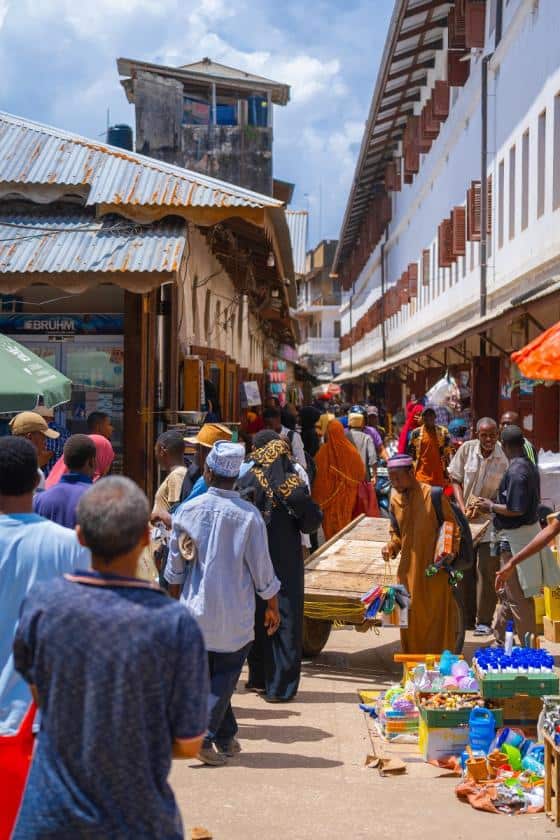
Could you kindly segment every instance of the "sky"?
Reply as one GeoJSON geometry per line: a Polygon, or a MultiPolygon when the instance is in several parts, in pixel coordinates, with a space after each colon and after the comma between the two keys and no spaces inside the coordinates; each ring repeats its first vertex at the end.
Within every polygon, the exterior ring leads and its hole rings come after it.
{"type": "Polygon", "coordinates": [[[310,210],[310,247],[321,238],[337,239],[341,224],[393,6],[393,0],[251,0],[0,0],[0,109],[93,138],[104,139],[108,108],[111,122],[134,124],[133,106],[128,104],[117,73],[116,58],[121,56],[172,65],[188,64],[207,56],[214,60],[291,85],[291,101],[285,108],[275,107],[274,176],[297,184],[292,207],[310,210]]]}

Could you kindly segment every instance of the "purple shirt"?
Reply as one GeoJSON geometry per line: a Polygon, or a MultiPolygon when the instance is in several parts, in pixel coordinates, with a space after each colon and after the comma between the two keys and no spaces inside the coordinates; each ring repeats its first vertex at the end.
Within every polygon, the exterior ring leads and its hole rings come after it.
{"type": "Polygon", "coordinates": [[[92,478],[79,473],[68,473],[63,475],[58,483],[49,489],[35,495],[34,500],[34,509],[36,513],[67,528],[74,529],[76,524],[76,509],[81,497],[92,485],[92,478]]]}
{"type": "Polygon", "coordinates": [[[378,453],[383,446],[383,440],[378,430],[373,427],[365,426],[363,430],[373,440],[376,450],[378,453]]]}

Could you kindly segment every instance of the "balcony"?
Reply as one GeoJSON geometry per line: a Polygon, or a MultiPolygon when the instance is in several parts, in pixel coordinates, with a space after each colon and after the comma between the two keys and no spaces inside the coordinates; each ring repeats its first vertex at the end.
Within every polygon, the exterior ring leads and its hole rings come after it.
{"type": "Polygon", "coordinates": [[[318,313],[326,308],[333,307],[339,310],[341,303],[341,294],[338,292],[325,295],[319,295],[307,301],[304,295],[298,296],[297,305],[297,314],[309,314],[318,313]]]}
{"type": "Polygon", "coordinates": [[[338,356],[340,352],[339,343],[339,339],[335,338],[309,338],[304,343],[300,344],[298,350],[300,358],[312,356],[338,356]]]}

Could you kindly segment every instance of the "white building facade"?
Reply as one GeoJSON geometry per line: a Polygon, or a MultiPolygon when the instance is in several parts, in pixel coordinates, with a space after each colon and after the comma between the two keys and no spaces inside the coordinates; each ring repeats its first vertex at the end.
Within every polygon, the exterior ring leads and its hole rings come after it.
{"type": "Polygon", "coordinates": [[[554,0],[457,0],[453,3],[397,0],[335,261],[335,269],[351,295],[342,312],[342,379],[359,391],[384,381],[389,409],[433,383],[445,368],[454,367],[468,375],[475,417],[513,409],[519,412],[526,430],[547,448],[558,448],[558,389],[523,382],[509,360],[510,354],[560,318],[560,3],[554,0]]]}
{"type": "Polygon", "coordinates": [[[340,373],[341,297],[340,286],[336,278],[331,277],[331,268],[337,242],[333,240],[324,240],[306,254],[306,272],[298,281],[297,309],[294,313],[299,323],[300,343],[298,349],[300,361],[320,383],[330,382],[340,373]]]}

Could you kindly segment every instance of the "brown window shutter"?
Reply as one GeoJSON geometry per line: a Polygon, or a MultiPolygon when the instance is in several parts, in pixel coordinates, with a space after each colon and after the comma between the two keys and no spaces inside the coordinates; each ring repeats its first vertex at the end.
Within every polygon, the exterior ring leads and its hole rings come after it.
{"type": "Polygon", "coordinates": [[[453,264],[452,249],[452,226],[451,219],[445,219],[440,224],[438,228],[438,263],[439,267],[449,267],[453,264]]]}
{"type": "Polygon", "coordinates": [[[432,109],[434,117],[440,120],[444,120],[449,116],[450,98],[449,82],[445,81],[439,80],[435,82],[432,97],[432,109]]]}
{"type": "Polygon", "coordinates": [[[394,191],[396,188],[396,166],[395,161],[391,161],[386,164],[385,171],[385,187],[387,191],[394,191]]]}
{"type": "Polygon", "coordinates": [[[485,40],[485,18],[486,4],[485,0],[465,0],[465,43],[467,48],[483,48],[485,40]]]}
{"type": "Polygon", "coordinates": [[[470,70],[470,61],[464,60],[460,60],[469,55],[469,52],[458,50],[448,50],[447,56],[448,64],[448,80],[450,86],[461,87],[465,84],[469,76],[470,70]]]}
{"type": "Polygon", "coordinates": [[[467,193],[467,239],[470,241],[480,241],[481,229],[481,218],[480,214],[481,206],[481,186],[479,181],[473,181],[467,193]]]}
{"type": "Polygon", "coordinates": [[[452,253],[454,258],[461,256],[465,256],[466,252],[466,211],[464,207],[455,207],[452,212],[451,216],[452,226],[452,253]]]}
{"type": "Polygon", "coordinates": [[[409,278],[408,271],[404,271],[397,284],[399,293],[399,302],[401,306],[403,306],[409,303],[410,296],[409,295],[409,278]]]}
{"type": "Polygon", "coordinates": [[[418,293],[418,263],[411,263],[408,267],[408,275],[409,295],[409,299],[417,297],[418,293]]]}
{"type": "Polygon", "coordinates": [[[424,135],[428,137],[432,140],[436,139],[440,130],[440,124],[433,114],[433,106],[432,99],[429,99],[424,106],[421,116],[421,122],[424,135]]]}
{"type": "Polygon", "coordinates": [[[424,249],[422,252],[422,286],[429,286],[430,280],[430,249],[424,249]]]}
{"type": "Polygon", "coordinates": [[[465,18],[458,13],[458,8],[456,7],[450,10],[448,17],[448,43],[450,49],[465,49],[466,45],[465,40],[465,18]]]}

